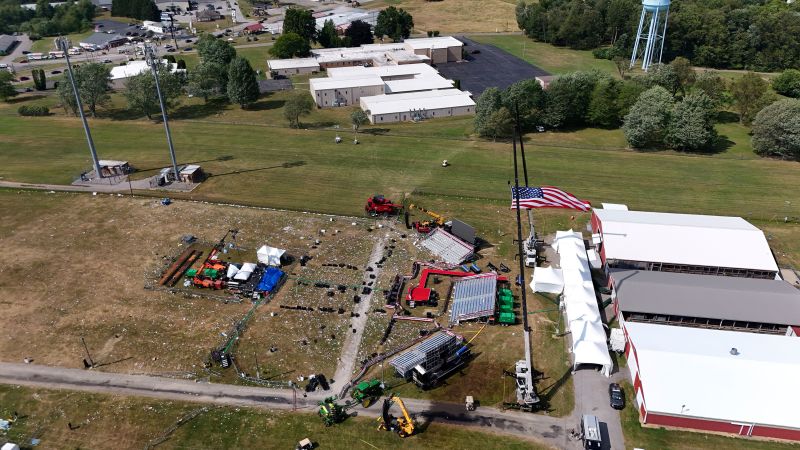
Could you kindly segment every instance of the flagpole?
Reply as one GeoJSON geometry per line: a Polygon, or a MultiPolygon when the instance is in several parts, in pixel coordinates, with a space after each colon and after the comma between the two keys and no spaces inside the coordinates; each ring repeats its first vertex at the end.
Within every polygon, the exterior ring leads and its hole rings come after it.
{"type": "MultiPolygon", "coordinates": [[[[525,186],[530,186],[529,183],[526,159],[523,140],[521,130],[518,105],[519,104],[515,103],[515,120],[516,126],[519,130],[520,142],[520,155],[521,155],[523,171],[525,186]]],[[[530,235],[535,241],[536,237],[535,229],[533,221],[532,209],[528,207],[527,211],[530,233],[530,235]]]]}
{"type": "Polygon", "coordinates": [[[525,281],[525,267],[522,234],[521,215],[519,193],[520,188],[519,183],[519,175],[517,157],[517,151],[516,138],[520,127],[516,126],[513,133],[512,140],[514,163],[514,179],[515,187],[514,191],[517,197],[516,209],[517,233],[517,240],[519,259],[519,264],[521,291],[521,299],[524,331],[529,332],[527,304],[527,299],[525,281]]]}

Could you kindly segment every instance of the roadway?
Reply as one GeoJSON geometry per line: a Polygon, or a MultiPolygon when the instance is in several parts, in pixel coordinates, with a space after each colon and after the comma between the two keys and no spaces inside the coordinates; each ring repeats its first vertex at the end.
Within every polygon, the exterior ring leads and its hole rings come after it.
{"type": "MultiPolygon", "coordinates": [[[[145,397],[159,399],[231,406],[252,407],[270,410],[293,411],[311,413],[316,411],[317,404],[327,393],[313,393],[306,396],[300,391],[287,390],[208,383],[141,375],[134,375],[29,364],[0,363],[0,383],[50,389],[63,389],[114,395],[145,397]]],[[[581,448],[579,443],[568,439],[567,429],[575,426],[566,419],[513,411],[503,411],[489,407],[480,407],[475,411],[467,412],[463,404],[459,404],[411,399],[403,399],[409,411],[416,416],[418,428],[424,430],[426,424],[432,422],[452,424],[538,441],[556,448],[569,449],[581,448]]],[[[381,409],[376,406],[366,409],[359,406],[354,410],[358,416],[378,417],[381,409]]]]}

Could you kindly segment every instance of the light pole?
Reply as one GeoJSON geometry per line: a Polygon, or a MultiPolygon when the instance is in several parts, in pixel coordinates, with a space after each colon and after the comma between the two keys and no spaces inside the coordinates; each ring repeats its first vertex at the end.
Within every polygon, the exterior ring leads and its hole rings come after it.
{"type": "Polygon", "coordinates": [[[176,183],[180,180],[179,172],[177,166],[174,148],[169,127],[167,114],[162,94],[160,88],[158,73],[158,67],[160,63],[155,57],[152,46],[146,44],[144,50],[148,65],[151,67],[155,82],[157,94],[159,101],[169,149],[176,183]]]}
{"type": "Polygon", "coordinates": [[[75,97],[77,110],[81,118],[87,141],[91,155],[96,177],[101,179],[103,176],[101,172],[98,158],[91,134],[83,109],[80,97],[75,80],[71,64],[69,58],[69,49],[68,40],[64,37],[57,38],[58,48],[64,52],[67,68],[68,75],[75,97]]]}

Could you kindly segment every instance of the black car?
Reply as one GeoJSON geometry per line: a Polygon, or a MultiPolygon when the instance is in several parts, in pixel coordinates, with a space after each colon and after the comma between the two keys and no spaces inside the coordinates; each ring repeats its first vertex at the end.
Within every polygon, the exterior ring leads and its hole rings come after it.
{"type": "Polygon", "coordinates": [[[625,398],[624,393],[619,384],[615,383],[610,383],[609,388],[610,406],[615,409],[620,410],[624,409],[625,403],[625,398]]]}

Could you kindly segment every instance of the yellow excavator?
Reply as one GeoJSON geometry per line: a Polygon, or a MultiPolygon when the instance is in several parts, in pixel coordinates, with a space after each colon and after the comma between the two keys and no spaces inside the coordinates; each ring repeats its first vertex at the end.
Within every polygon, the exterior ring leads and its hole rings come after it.
{"type": "Polygon", "coordinates": [[[389,397],[384,400],[382,415],[378,420],[380,423],[379,430],[385,430],[397,432],[399,436],[403,438],[413,435],[415,428],[414,423],[407,410],[402,400],[393,393],[389,397]],[[397,404],[404,416],[396,418],[388,414],[393,403],[397,404]]]}
{"type": "Polygon", "coordinates": [[[428,234],[433,228],[443,226],[447,219],[442,215],[414,204],[409,204],[406,208],[404,215],[407,228],[413,228],[418,232],[422,234],[428,234]],[[415,209],[418,210],[428,215],[432,220],[428,220],[415,222],[410,222],[410,211],[415,209]]]}

